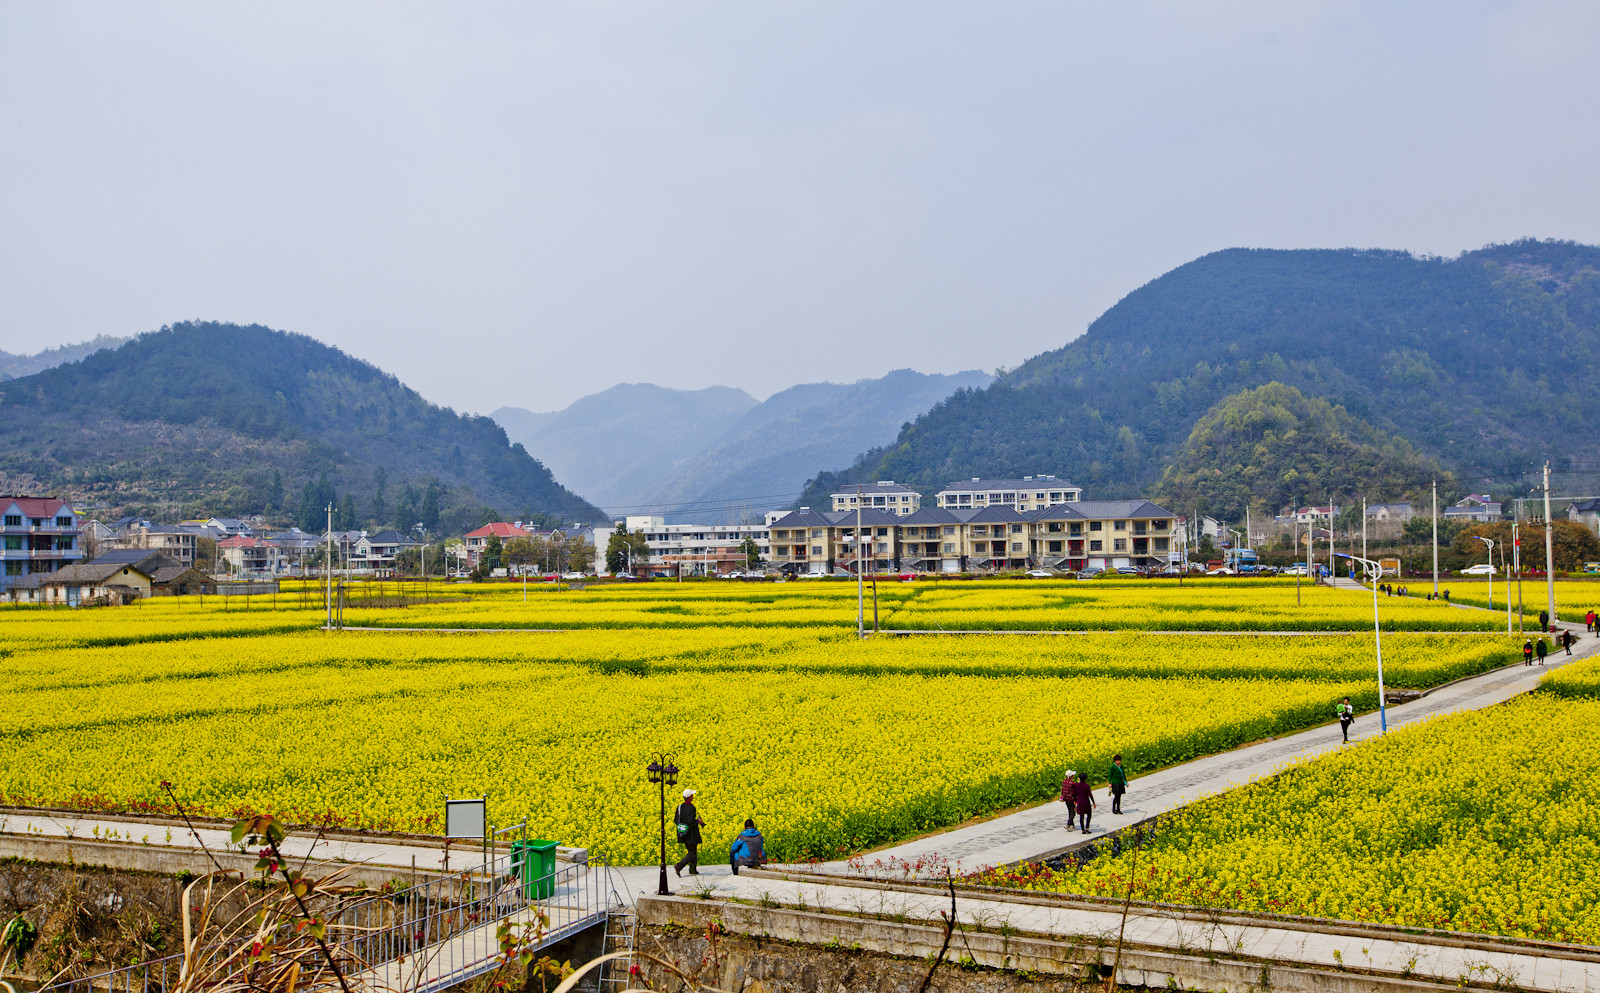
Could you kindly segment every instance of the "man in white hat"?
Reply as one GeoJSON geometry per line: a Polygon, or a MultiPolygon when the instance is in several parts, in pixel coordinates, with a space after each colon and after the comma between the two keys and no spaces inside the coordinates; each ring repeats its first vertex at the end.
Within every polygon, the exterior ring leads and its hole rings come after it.
{"type": "Polygon", "coordinates": [[[687,788],[682,793],[683,801],[676,810],[674,818],[679,843],[686,847],[686,854],[674,866],[676,874],[681,877],[683,869],[687,866],[691,875],[698,875],[698,862],[697,849],[702,840],[700,828],[705,823],[699,816],[693,801],[697,791],[687,788]]]}

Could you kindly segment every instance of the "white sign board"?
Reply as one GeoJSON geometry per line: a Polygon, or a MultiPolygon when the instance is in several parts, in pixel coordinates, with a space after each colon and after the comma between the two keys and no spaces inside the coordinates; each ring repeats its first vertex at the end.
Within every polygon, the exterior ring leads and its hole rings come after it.
{"type": "Polygon", "coordinates": [[[484,799],[446,800],[445,821],[445,837],[453,839],[483,839],[486,833],[486,805],[484,799]]]}

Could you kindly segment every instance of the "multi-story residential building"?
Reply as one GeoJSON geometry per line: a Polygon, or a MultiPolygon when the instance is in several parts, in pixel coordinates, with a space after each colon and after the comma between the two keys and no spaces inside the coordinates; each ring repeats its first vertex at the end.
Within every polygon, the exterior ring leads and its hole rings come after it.
{"type": "Polygon", "coordinates": [[[109,549],[145,550],[161,551],[186,567],[193,568],[196,560],[197,536],[194,532],[177,526],[156,524],[147,520],[134,520],[119,528],[115,535],[102,544],[102,548],[109,549]]]}
{"type": "Polygon", "coordinates": [[[323,539],[317,535],[302,531],[297,526],[268,538],[266,542],[279,550],[279,569],[290,574],[303,573],[306,567],[307,560],[315,557],[320,546],[324,544],[323,539]]]}
{"type": "Polygon", "coordinates": [[[532,538],[534,533],[516,524],[504,522],[492,522],[463,535],[463,540],[469,568],[477,568],[483,556],[491,538],[498,538],[502,546],[507,542],[515,538],[532,538]]]}
{"type": "Polygon", "coordinates": [[[1003,505],[978,508],[926,508],[904,517],[863,510],[858,538],[855,511],[815,513],[806,507],[771,522],[769,527],[772,565],[785,572],[826,574],[854,571],[857,560],[874,571],[963,572],[1034,568],[1067,569],[1133,567],[1164,568],[1178,560],[1182,523],[1169,511],[1147,501],[1084,501],[1080,499],[1025,512],[1003,505]]]}
{"type": "Polygon", "coordinates": [[[80,561],[84,556],[76,514],[66,502],[55,498],[3,495],[0,499],[0,586],[3,591],[15,581],[30,575],[51,573],[64,566],[80,561]]]}
{"type": "MultiPolygon", "coordinates": [[[[708,525],[704,524],[667,524],[661,516],[634,515],[617,522],[630,532],[643,535],[650,554],[649,567],[653,573],[664,576],[722,575],[748,569],[746,541],[754,541],[760,560],[767,560],[770,556],[768,528],[761,524],[708,525]]],[[[603,556],[611,536],[618,528],[614,526],[592,529],[597,555],[603,556]]],[[[643,563],[635,563],[636,570],[643,563]]]]}
{"type": "Polygon", "coordinates": [[[218,541],[218,555],[232,573],[245,575],[278,574],[284,571],[287,556],[284,548],[270,540],[246,535],[238,535],[218,541]]]}
{"type": "Polygon", "coordinates": [[[1567,516],[1569,520],[1581,523],[1592,531],[1600,532],[1600,498],[1586,498],[1573,501],[1567,508],[1567,516]]]}
{"type": "Polygon", "coordinates": [[[873,509],[900,516],[908,516],[921,508],[921,495],[918,491],[890,480],[881,480],[871,484],[853,484],[831,494],[832,510],[837,511],[855,510],[859,506],[865,509],[873,509]]]}
{"type": "Polygon", "coordinates": [[[404,549],[420,547],[421,543],[411,539],[397,530],[389,529],[370,535],[363,533],[355,543],[349,559],[349,566],[353,571],[381,576],[393,576],[397,555],[404,549]]]}
{"type": "Polygon", "coordinates": [[[985,479],[974,477],[967,481],[951,483],[936,494],[936,507],[947,510],[972,509],[1001,506],[1024,512],[1040,510],[1057,504],[1081,501],[1082,489],[1052,475],[1024,476],[1019,479],[985,479]]]}
{"type": "Polygon", "coordinates": [[[1487,494],[1473,494],[1465,497],[1454,505],[1445,509],[1443,516],[1447,519],[1460,521],[1485,522],[1498,521],[1502,519],[1502,503],[1491,499],[1487,494]]]}

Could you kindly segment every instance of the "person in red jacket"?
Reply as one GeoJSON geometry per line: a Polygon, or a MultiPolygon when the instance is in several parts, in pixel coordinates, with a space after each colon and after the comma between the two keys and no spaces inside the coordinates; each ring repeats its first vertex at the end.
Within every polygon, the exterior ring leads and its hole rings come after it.
{"type": "Polygon", "coordinates": [[[1077,778],[1077,782],[1072,784],[1074,805],[1076,812],[1081,823],[1082,834],[1091,834],[1089,827],[1092,809],[1096,804],[1085,773],[1079,772],[1077,778]]]}

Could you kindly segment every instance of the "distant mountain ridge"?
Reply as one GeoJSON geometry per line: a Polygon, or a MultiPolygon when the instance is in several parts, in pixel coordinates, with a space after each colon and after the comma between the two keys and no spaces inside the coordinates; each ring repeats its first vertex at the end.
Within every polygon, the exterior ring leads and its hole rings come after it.
{"type": "Polygon", "coordinates": [[[1131,292],[1069,344],[1031,359],[986,389],[955,394],[907,427],[892,444],[844,470],[814,479],[804,499],[813,503],[837,483],[885,477],[932,491],[952,479],[1044,472],[1067,476],[1096,497],[1133,496],[1153,484],[1202,414],[1227,397],[1275,381],[1336,404],[1380,431],[1409,439],[1421,453],[1451,468],[1523,466],[1553,456],[1600,458],[1600,376],[1591,374],[1600,358],[1600,248],[1567,242],[1526,240],[1442,259],[1395,251],[1228,249],[1189,262],[1131,292]]]}
{"type": "Polygon", "coordinates": [[[184,323],[146,334],[112,349],[0,385],[0,478],[19,480],[78,501],[173,516],[189,511],[229,517],[293,507],[300,492],[322,479],[355,502],[354,520],[383,519],[387,510],[426,489],[442,491],[440,515],[454,525],[488,516],[542,513],[566,521],[603,520],[600,510],[556,482],[549,471],[488,418],[462,415],[433,405],[380,369],[305,336],[252,325],[184,323]]]}
{"type": "Polygon", "coordinates": [[[759,402],[743,391],[722,386],[686,392],[645,384],[626,384],[583,398],[561,411],[540,414],[506,406],[491,414],[515,438],[539,453],[562,479],[614,514],[659,513],[669,518],[714,523],[734,520],[789,503],[818,468],[846,461],[892,438],[902,425],[957,390],[987,385],[993,378],[977,370],[949,375],[925,374],[906,369],[849,384],[801,384],[759,402]]]}
{"type": "Polygon", "coordinates": [[[10,354],[0,349],[0,382],[33,374],[71,361],[75,361],[95,352],[118,347],[132,339],[99,334],[91,341],[54,347],[32,354],[10,354]]]}

